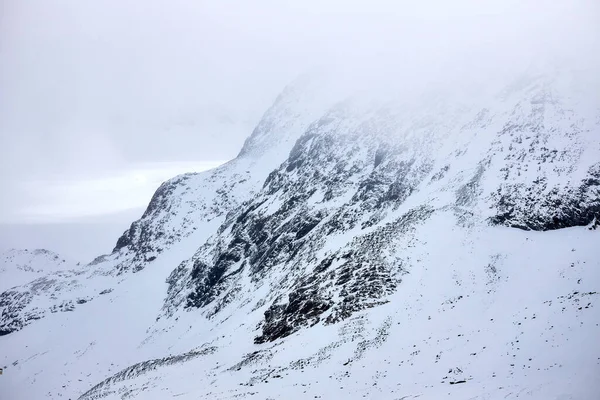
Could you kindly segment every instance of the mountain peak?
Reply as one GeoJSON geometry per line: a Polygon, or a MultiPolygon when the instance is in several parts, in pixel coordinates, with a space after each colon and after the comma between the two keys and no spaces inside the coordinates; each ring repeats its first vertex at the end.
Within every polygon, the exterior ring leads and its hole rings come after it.
{"type": "Polygon", "coordinates": [[[209,172],[180,175],[160,185],[143,216],[124,233],[112,254],[99,257],[84,268],[48,275],[0,294],[0,344],[7,371],[24,378],[9,388],[9,396],[27,386],[27,398],[69,396],[87,400],[102,398],[251,398],[257,394],[267,398],[442,398],[509,398],[516,393],[525,398],[592,398],[598,391],[598,330],[595,309],[598,305],[597,223],[600,219],[600,111],[584,75],[526,75],[522,79],[502,81],[480,88],[473,84],[457,89],[452,82],[434,90],[397,92],[398,86],[333,91],[340,79],[304,77],[283,91],[255,129],[237,158],[209,172]],[[45,343],[34,340],[41,329],[45,343]]]}

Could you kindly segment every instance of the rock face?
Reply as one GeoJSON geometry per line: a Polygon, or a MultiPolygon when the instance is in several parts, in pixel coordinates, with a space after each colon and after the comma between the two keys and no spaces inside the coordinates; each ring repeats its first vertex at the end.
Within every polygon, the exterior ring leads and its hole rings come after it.
{"type": "Polygon", "coordinates": [[[271,295],[258,301],[269,305],[256,344],[288,336],[303,327],[339,322],[366,308],[384,304],[387,296],[397,289],[402,274],[411,268],[410,261],[394,250],[408,239],[415,226],[427,220],[433,213],[450,209],[459,215],[462,224],[493,224],[535,230],[546,230],[588,225],[599,217],[598,163],[583,165],[581,158],[585,151],[595,154],[589,160],[598,160],[599,141],[594,140],[598,128],[573,115],[567,100],[551,90],[551,81],[533,77],[520,90],[490,97],[496,103],[494,112],[486,105],[453,103],[451,99],[440,98],[432,105],[428,99],[408,105],[350,100],[337,106],[312,124],[294,145],[287,160],[269,175],[261,191],[229,216],[215,237],[172,274],[165,309],[169,316],[177,309],[205,308],[213,316],[231,302],[255,301],[240,294],[247,285],[269,285],[271,295]],[[571,181],[576,169],[585,177],[579,181],[571,181]]]}
{"type": "Polygon", "coordinates": [[[323,89],[322,78],[310,79],[304,77],[285,88],[249,138],[237,158],[213,170],[202,173],[180,175],[162,184],[155,193],[142,217],[131,225],[118,240],[112,254],[100,256],[79,271],[67,271],[55,276],[44,277],[41,285],[27,278],[20,283],[24,285],[0,296],[3,305],[3,316],[0,320],[0,329],[4,332],[12,332],[46,316],[48,311],[61,310],[72,311],[77,303],[73,296],[94,298],[98,293],[88,291],[88,282],[91,278],[95,282],[106,281],[97,290],[105,290],[116,284],[120,275],[139,272],[170,248],[186,239],[202,241],[205,236],[213,233],[227,213],[254,195],[258,190],[269,172],[284,160],[295,139],[302,134],[310,122],[328,107],[333,100],[326,97],[315,101],[316,94],[323,89]]]}
{"type": "Polygon", "coordinates": [[[4,360],[32,386],[27,398],[53,397],[68,387],[71,395],[82,399],[170,397],[190,398],[281,398],[285,392],[296,398],[373,398],[442,397],[452,390],[455,398],[502,398],[518,392],[537,399],[561,391],[574,398],[595,392],[592,378],[598,370],[599,345],[588,338],[597,336],[598,267],[596,226],[600,218],[600,103],[591,104],[584,76],[555,75],[528,76],[498,91],[463,97],[452,91],[407,99],[371,95],[351,96],[325,88],[328,79],[303,78],[286,89],[265,114],[236,159],[212,171],[173,178],[159,187],[144,214],[118,240],[113,252],[82,268],[43,277],[0,294],[2,343],[17,343],[4,360]],[[35,329],[45,329],[56,348],[48,354],[18,347],[35,337],[35,329]],[[35,383],[28,376],[51,357],[65,359],[64,367],[35,383]],[[67,342],[59,336],[67,326],[80,333],[67,342]],[[584,344],[588,352],[569,358],[584,344]]]}
{"type": "Polygon", "coordinates": [[[285,88],[265,114],[245,143],[237,158],[213,170],[197,174],[185,174],[174,178],[162,184],[155,193],[141,219],[134,222],[128,230],[118,239],[114,252],[128,254],[117,268],[121,271],[132,270],[139,271],[150,261],[156,258],[159,253],[192,234],[200,222],[209,222],[222,219],[230,211],[252,197],[261,186],[268,173],[282,162],[298,137],[303,133],[310,123],[329,107],[335,99],[335,95],[320,96],[323,90],[327,90],[327,83],[323,81],[324,77],[319,76],[314,78],[302,77],[285,88]]]}
{"type": "Polygon", "coordinates": [[[578,226],[585,226],[600,221],[600,163],[596,163],[589,168],[587,176],[575,185],[556,186],[548,188],[547,178],[538,178],[529,185],[507,185],[501,188],[493,195],[498,207],[498,214],[489,220],[494,224],[499,224],[529,230],[538,230],[543,231],[578,226]]]}

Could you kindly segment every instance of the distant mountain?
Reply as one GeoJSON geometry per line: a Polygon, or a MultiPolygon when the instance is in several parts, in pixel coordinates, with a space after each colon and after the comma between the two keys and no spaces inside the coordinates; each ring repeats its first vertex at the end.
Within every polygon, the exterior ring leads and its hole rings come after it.
{"type": "Polygon", "coordinates": [[[4,290],[27,283],[35,279],[58,271],[75,267],[75,263],[66,260],[56,253],[43,249],[36,249],[32,250],[24,249],[11,249],[0,253],[0,292],[4,290]]]}
{"type": "Polygon", "coordinates": [[[177,176],[159,187],[143,215],[119,238],[112,254],[101,256],[84,267],[40,278],[0,294],[0,365],[7,366],[0,388],[10,398],[148,399],[323,398],[592,399],[600,390],[599,263],[598,254],[600,210],[600,104],[593,78],[583,73],[543,71],[483,88],[438,89],[408,97],[403,93],[340,89],[331,76],[303,77],[284,90],[250,135],[237,158],[213,171],[177,176]]]}

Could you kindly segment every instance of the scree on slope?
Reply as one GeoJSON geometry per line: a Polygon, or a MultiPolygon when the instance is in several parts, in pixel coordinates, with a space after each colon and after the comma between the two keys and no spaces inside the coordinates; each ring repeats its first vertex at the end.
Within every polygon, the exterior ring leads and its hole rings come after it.
{"type": "Polygon", "coordinates": [[[600,391],[600,260],[598,254],[600,215],[600,104],[596,89],[584,73],[528,73],[477,96],[459,96],[454,92],[430,92],[408,102],[390,97],[355,95],[332,84],[328,76],[304,76],[286,87],[262,118],[236,159],[211,171],[174,177],[159,187],[144,214],[117,240],[114,251],[82,266],[47,251],[15,251],[2,255],[0,298],[0,392],[2,399],[304,399],[308,398],[381,399],[595,399],[600,391]]]}

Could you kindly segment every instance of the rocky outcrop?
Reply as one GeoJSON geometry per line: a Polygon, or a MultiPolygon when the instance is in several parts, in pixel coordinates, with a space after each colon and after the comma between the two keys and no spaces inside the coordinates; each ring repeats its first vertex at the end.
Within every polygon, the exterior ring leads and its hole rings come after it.
{"type": "MultiPolygon", "coordinates": [[[[122,370],[96,385],[79,397],[79,400],[90,400],[105,397],[113,393],[110,387],[120,382],[134,379],[156,369],[173,365],[182,364],[199,357],[214,353],[216,349],[214,346],[204,346],[182,354],[150,360],[143,361],[130,366],[122,370]]],[[[132,393],[126,394],[131,395],[132,393]]]]}
{"type": "MultiPolygon", "coordinates": [[[[85,267],[51,275],[0,293],[0,332],[6,344],[32,333],[32,328],[14,333],[42,317],[53,329],[58,348],[5,359],[37,385],[37,368],[64,356],[70,361],[56,371],[45,371],[59,386],[38,392],[53,398],[69,389],[86,399],[112,397],[250,398],[258,393],[274,399],[291,390],[298,397],[404,397],[413,386],[437,399],[450,388],[480,384],[481,397],[505,397],[517,392],[514,385],[500,394],[499,390],[517,374],[543,388],[567,354],[587,340],[598,330],[592,310],[595,304],[594,233],[587,229],[543,233],[522,232],[512,228],[543,231],[598,224],[600,157],[600,113],[581,106],[570,90],[558,90],[552,80],[528,78],[500,93],[477,99],[450,93],[400,100],[362,94],[323,106],[298,87],[289,87],[268,111],[236,159],[212,171],[175,177],[159,187],[142,218],[132,224],[118,241],[113,253],[99,257],[85,267]],[[84,325],[90,336],[64,341],[62,326],[84,325]],[[542,349],[551,356],[539,361],[530,352],[542,349]],[[530,281],[540,278],[548,281],[532,290],[530,281]],[[105,360],[106,351],[123,352],[105,360]],[[109,332],[109,337],[97,336],[97,329],[109,332]],[[89,375],[70,380],[80,370],[89,375]],[[539,343],[535,350],[520,343],[539,343]],[[400,386],[398,376],[409,376],[400,386]]],[[[587,371],[597,365],[596,354],[587,358],[587,371]]],[[[571,364],[570,378],[579,376],[580,366],[571,364]]],[[[598,349],[589,341],[590,355],[598,349]]]]}
{"type": "MultiPolygon", "coordinates": [[[[203,309],[211,318],[231,305],[256,301],[242,293],[249,283],[258,288],[264,285],[270,288],[267,297],[257,302],[256,309],[265,314],[254,343],[270,342],[290,335],[304,327],[339,322],[366,308],[384,304],[388,296],[399,288],[402,274],[411,269],[410,262],[389,249],[411,241],[411,229],[438,211],[453,210],[461,225],[470,226],[477,222],[527,229],[544,230],[586,225],[598,219],[598,163],[587,167],[580,161],[594,122],[582,119],[568,125],[564,123],[568,101],[557,94],[548,96],[548,82],[531,78],[528,84],[489,99],[497,105],[462,104],[438,98],[433,106],[426,97],[409,106],[363,99],[340,103],[310,125],[294,145],[286,161],[269,174],[260,193],[229,214],[217,234],[171,275],[164,313],[170,316],[182,309],[203,309]],[[587,176],[578,184],[557,184],[563,177],[572,176],[576,168],[588,168],[587,176]]],[[[599,148],[586,149],[598,153],[599,148]]]]}
{"type": "MultiPolygon", "coordinates": [[[[0,329],[12,332],[48,314],[47,311],[72,310],[79,307],[76,298],[95,299],[96,293],[90,295],[85,289],[87,279],[106,280],[107,290],[118,282],[123,274],[139,272],[176,244],[194,237],[198,231],[203,238],[214,232],[230,212],[253,197],[260,188],[268,174],[284,161],[295,141],[305,130],[311,122],[325,111],[336,96],[332,94],[332,98],[315,98],[325,87],[310,77],[303,77],[286,88],[265,114],[236,159],[210,171],[180,175],[165,182],[158,188],[141,218],[133,222],[117,241],[112,254],[100,256],[90,263],[67,273],[49,277],[44,290],[38,290],[36,285],[30,284],[20,286],[4,296],[0,329]],[[82,290],[80,294],[73,298],[73,292],[82,290]],[[40,306],[35,305],[34,299],[39,299],[40,306]]],[[[190,295],[190,302],[206,305],[221,278],[221,274],[229,256],[223,256],[222,260],[207,270],[198,265],[195,275],[206,277],[206,288],[202,290],[200,282],[196,298],[190,295]]],[[[189,256],[180,255],[181,260],[189,256]]],[[[26,280],[18,283],[23,284],[30,281],[26,280]]]]}
{"type": "Polygon", "coordinates": [[[528,230],[546,231],[577,226],[588,226],[596,221],[600,221],[600,164],[596,164],[589,168],[588,176],[576,185],[570,185],[550,187],[546,178],[538,178],[530,184],[514,184],[501,187],[492,196],[497,205],[499,215],[489,218],[492,224],[508,226],[528,230]]]}

